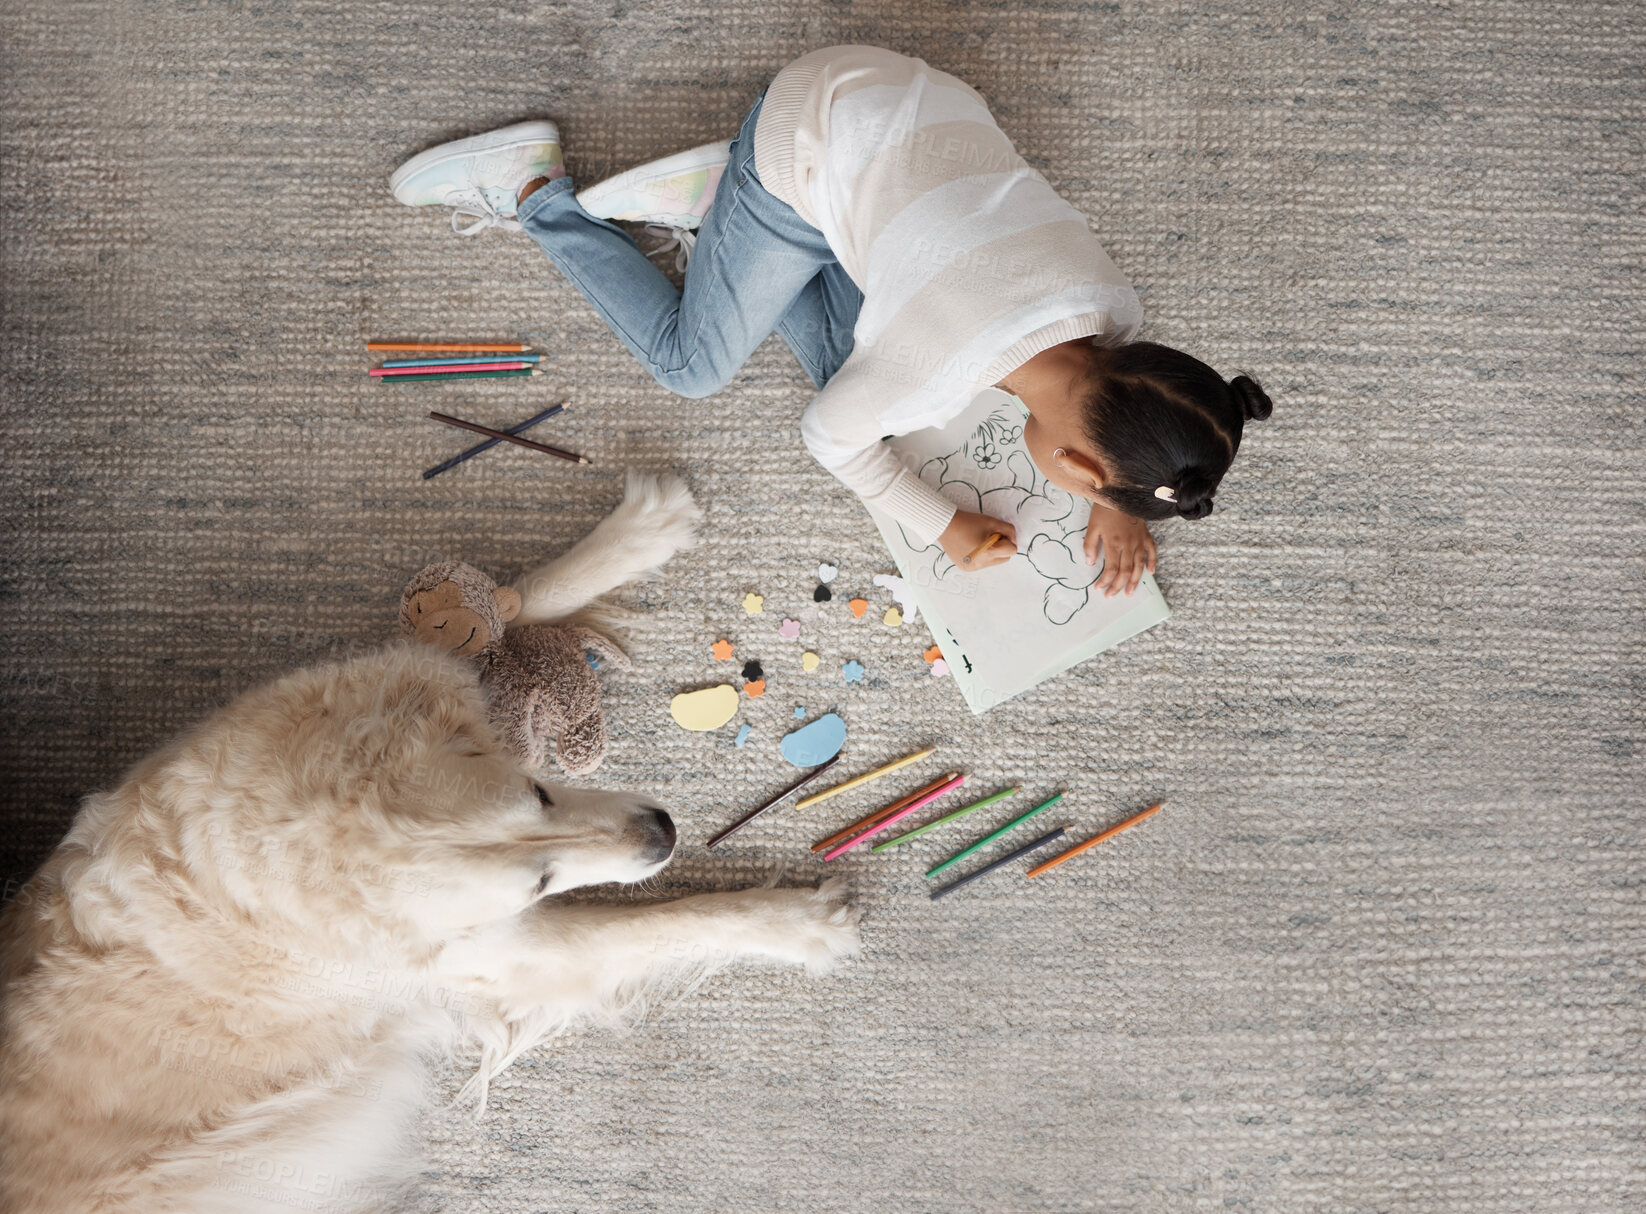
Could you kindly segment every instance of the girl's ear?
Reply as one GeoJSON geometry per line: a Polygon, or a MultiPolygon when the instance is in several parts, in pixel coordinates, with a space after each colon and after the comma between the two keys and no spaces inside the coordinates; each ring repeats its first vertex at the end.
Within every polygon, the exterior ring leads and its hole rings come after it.
{"type": "Polygon", "coordinates": [[[1101,464],[1093,458],[1076,451],[1070,451],[1066,448],[1060,447],[1054,451],[1054,458],[1060,469],[1087,483],[1090,493],[1095,494],[1101,492],[1105,485],[1107,477],[1101,464]]]}

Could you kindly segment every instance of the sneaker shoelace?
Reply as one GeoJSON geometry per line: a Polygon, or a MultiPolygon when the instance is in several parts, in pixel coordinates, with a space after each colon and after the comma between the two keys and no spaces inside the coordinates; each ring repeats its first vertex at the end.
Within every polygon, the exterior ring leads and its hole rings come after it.
{"type": "Polygon", "coordinates": [[[518,221],[499,212],[481,189],[474,188],[450,192],[445,199],[446,204],[454,208],[451,218],[452,230],[459,235],[472,236],[490,227],[496,227],[511,231],[521,231],[521,225],[518,221]],[[474,221],[467,226],[461,226],[462,219],[470,219],[474,221]]]}
{"type": "Polygon", "coordinates": [[[667,252],[672,249],[677,250],[675,260],[676,269],[682,273],[686,271],[690,256],[694,250],[697,234],[696,230],[661,224],[647,223],[643,230],[649,234],[664,237],[664,242],[650,251],[654,254],[667,252]]]}

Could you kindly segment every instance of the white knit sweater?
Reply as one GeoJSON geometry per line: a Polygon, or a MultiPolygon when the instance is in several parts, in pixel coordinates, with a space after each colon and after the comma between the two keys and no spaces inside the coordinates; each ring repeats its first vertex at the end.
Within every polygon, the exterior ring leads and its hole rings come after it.
{"type": "Polygon", "coordinates": [[[920,60],[869,46],[836,46],[810,52],[782,69],[767,90],[755,133],[755,169],[765,187],[819,229],[865,297],[849,358],[805,410],[801,433],[814,456],[872,507],[931,541],[950,523],[955,507],[900,464],[882,438],[947,423],[975,397],[1044,348],[1083,337],[1129,342],[1143,320],[1137,295],[1091,233],[1086,219],[1018,155],[975,89],[920,60]]]}

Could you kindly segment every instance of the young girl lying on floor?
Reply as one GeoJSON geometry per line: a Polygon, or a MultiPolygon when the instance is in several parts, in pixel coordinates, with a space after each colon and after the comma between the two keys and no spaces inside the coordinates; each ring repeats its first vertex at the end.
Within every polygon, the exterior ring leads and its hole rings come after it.
{"type": "Polygon", "coordinates": [[[1023,440],[1048,480],[1092,503],[1084,547],[1089,564],[1104,552],[1104,592],[1131,591],[1156,559],[1145,519],[1204,517],[1241,441],[1244,421],[1269,417],[1272,403],[1257,382],[1244,374],[1230,381],[1184,352],[1134,338],[1143,318],[1136,294],[1091,233],[1086,220],[1016,153],[975,89],[917,59],[872,46],[837,46],[810,52],[785,67],[762,93],[731,144],[710,145],[637,169],[578,197],[552,123],[529,122],[429,149],[401,166],[389,184],[404,204],[453,206],[453,227],[469,235],[491,225],[528,232],[662,386],[694,399],[717,393],[775,328],[820,389],[803,416],[802,436],[816,458],[864,500],[928,542],[936,540],[961,569],[979,569],[1011,559],[1017,549],[1011,524],[957,508],[905,467],[880,439],[947,423],[990,385],[1016,395],[1028,410],[1023,440]],[[640,219],[699,230],[681,293],[611,218],[640,219]],[[967,558],[995,532],[1006,537],[968,562],[967,558]]]}

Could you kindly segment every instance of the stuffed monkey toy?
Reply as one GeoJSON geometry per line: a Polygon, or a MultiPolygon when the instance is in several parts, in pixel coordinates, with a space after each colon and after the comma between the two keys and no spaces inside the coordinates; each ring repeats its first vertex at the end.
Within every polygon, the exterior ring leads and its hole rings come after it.
{"type": "Polygon", "coordinates": [[[598,682],[585,654],[589,651],[625,670],[631,667],[626,655],[612,640],[591,629],[573,625],[536,624],[505,631],[505,624],[521,611],[522,599],[516,590],[500,586],[477,569],[459,561],[428,566],[414,577],[403,593],[399,616],[402,632],[477,661],[489,694],[492,720],[531,772],[543,766],[552,737],[558,764],[570,774],[581,775],[597,770],[605,755],[607,741],[598,682]]]}

